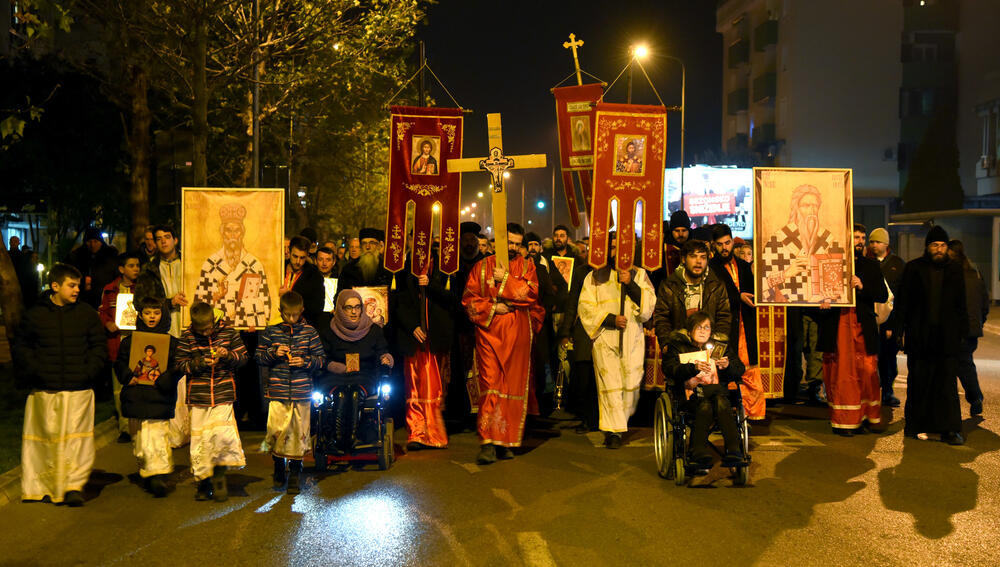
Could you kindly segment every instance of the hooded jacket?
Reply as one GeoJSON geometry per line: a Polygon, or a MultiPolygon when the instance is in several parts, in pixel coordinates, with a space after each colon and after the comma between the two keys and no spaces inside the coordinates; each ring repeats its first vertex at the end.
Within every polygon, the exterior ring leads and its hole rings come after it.
{"type": "MultiPolygon", "coordinates": [[[[671,333],[675,330],[684,328],[687,318],[687,310],[685,304],[685,292],[687,284],[683,264],[660,284],[657,293],[657,300],[653,316],[656,336],[662,348],[668,344],[671,333]]],[[[716,340],[729,341],[732,315],[730,308],[727,290],[724,285],[707,265],[702,283],[702,295],[701,310],[707,312],[711,319],[713,329],[712,338],[716,340]]]]}
{"type": "Polygon", "coordinates": [[[88,304],[80,301],[61,306],[55,304],[51,299],[53,292],[49,289],[40,295],[34,305],[25,312],[15,337],[12,352],[19,383],[35,389],[54,391],[86,390],[92,388],[107,359],[107,343],[104,328],[95,309],[88,304]]]}
{"type": "Polygon", "coordinates": [[[325,365],[325,355],[323,345],[316,330],[305,321],[303,316],[294,324],[282,323],[268,326],[261,334],[255,354],[255,360],[260,366],[269,368],[265,391],[265,396],[270,400],[299,402],[310,400],[312,392],[312,379],[325,365]],[[282,345],[289,346],[291,355],[303,358],[305,365],[300,367],[291,367],[287,358],[275,354],[276,348],[282,345]]]}
{"type": "Polygon", "coordinates": [[[207,335],[195,334],[192,327],[185,329],[180,338],[177,350],[177,371],[187,375],[187,404],[191,406],[211,407],[235,402],[235,370],[245,365],[248,360],[247,352],[238,332],[222,323],[220,315],[207,335]],[[213,366],[205,365],[204,358],[211,356],[213,350],[220,347],[226,348],[229,352],[213,366]]]}
{"type": "Polygon", "coordinates": [[[128,334],[123,338],[114,365],[117,378],[123,386],[120,395],[123,417],[140,419],[170,419],[174,417],[177,394],[177,385],[180,375],[176,370],[178,340],[168,334],[170,323],[169,314],[164,312],[159,323],[153,328],[148,327],[140,317],[137,321],[135,332],[128,334]],[[143,332],[161,334],[169,337],[170,345],[167,359],[168,364],[160,368],[161,373],[154,385],[138,384],[128,384],[135,375],[134,368],[130,363],[131,345],[136,332],[143,332]]]}

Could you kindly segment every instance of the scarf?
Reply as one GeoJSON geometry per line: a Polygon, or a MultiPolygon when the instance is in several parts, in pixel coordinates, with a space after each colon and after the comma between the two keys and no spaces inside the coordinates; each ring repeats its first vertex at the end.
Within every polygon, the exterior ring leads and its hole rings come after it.
{"type": "Polygon", "coordinates": [[[365,311],[363,301],[361,316],[356,322],[350,322],[347,317],[344,307],[348,299],[356,298],[361,300],[360,294],[353,290],[349,289],[340,292],[337,298],[334,316],[331,320],[330,326],[332,331],[340,338],[345,341],[351,342],[355,342],[359,341],[365,337],[369,331],[373,323],[365,311]]]}

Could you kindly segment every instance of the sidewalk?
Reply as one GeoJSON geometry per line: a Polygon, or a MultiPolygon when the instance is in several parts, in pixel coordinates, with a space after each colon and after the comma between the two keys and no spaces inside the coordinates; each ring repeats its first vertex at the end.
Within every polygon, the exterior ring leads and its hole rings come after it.
{"type": "Polygon", "coordinates": [[[992,305],[986,321],[984,325],[984,332],[996,335],[1000,335],[1000,305],[992,305]]]}

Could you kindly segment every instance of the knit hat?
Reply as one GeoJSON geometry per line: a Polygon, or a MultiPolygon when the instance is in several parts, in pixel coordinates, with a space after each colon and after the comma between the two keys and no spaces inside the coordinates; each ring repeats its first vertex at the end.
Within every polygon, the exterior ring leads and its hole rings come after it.
{"type": "Polygon", "coordinates": [[[681,227],[690,229],[691,222],[689,217],[685,210],[678,210],[673,213],[670,218],[669,227],[671,231],[676,228],[680,228],[681,227]]]}
{"type": "Polygon", "coordinates": [[[882,228],[878,228],[873,230],[869,236],[869,242],[878,242],[888,244],[889,242],[889,235],[886,229],[882,228]]]}
{"type": "Polygon", "coordinates": [[[941,226],[935,225],[929,231],[925,239],[925,246],[935,242],[942,242],[946,243],[949,242],[949,238],[945,230],[941,226]]]}
{"type": "Polygon", "coordinates": [[[89,240],[99,240],[103,241],[101,232],[98,228],[94,227],[89,227],[84,230],[83,242],[87,242],[89,240]]]}

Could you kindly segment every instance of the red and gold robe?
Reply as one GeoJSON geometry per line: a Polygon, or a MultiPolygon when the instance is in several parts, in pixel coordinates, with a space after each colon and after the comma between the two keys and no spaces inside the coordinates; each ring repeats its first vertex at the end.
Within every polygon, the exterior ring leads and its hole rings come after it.
{"type": "MultiPolygon", "coordinates": [[[[744,409],[748,418],[752,420],[761,420],[765,418],[766,411],[765,392],[761,378],[761,371],[757,364],[751,364],[743,317],[740,320],[736,335],[738,339],[737,346],[737,353],[746,370],[743,374],[740,387],[744,409]]],[[[739,292],[745,292],[740,286],[737,262],[733,259],[725,264],[726,270],[739,292]]],[[[739,310],[741,306],[731,306],[734,311],[739,310]]]]}
{"type": "Polygon", "coordinates": [[[538,302],[538,285],[534,264],[518,256],[510,261],[509,271],[499,283],[493,279],[496,256],[489,256],[476,264],[471,271],[462,299],[463,306],[469,318],[476,326],[476,357],[479,373],[479,395],[478,430],[482,443],[511,447],[520,446],[528,404],[531,369],[531,351],[533,336],[541,329],[544,318],[544,310],[538,302]],[[498,302],[503,302],[511,309],[509,313],[499,315],[496,311],[498,302]]]}
{"type": "Polygon", "coordinates": [[[878,371],[878,355],[868,355],[861,325],[858,321],[855,308],[841,308],[838,320],[837,333],[837,352],[823,354],[823,378],[828,402],[831,409],[831,424],[833,428],[844,429],[854,429],[860,427],[866,419],[870,424],[878,424],[881,420],[881,392],[878,371]]]}

